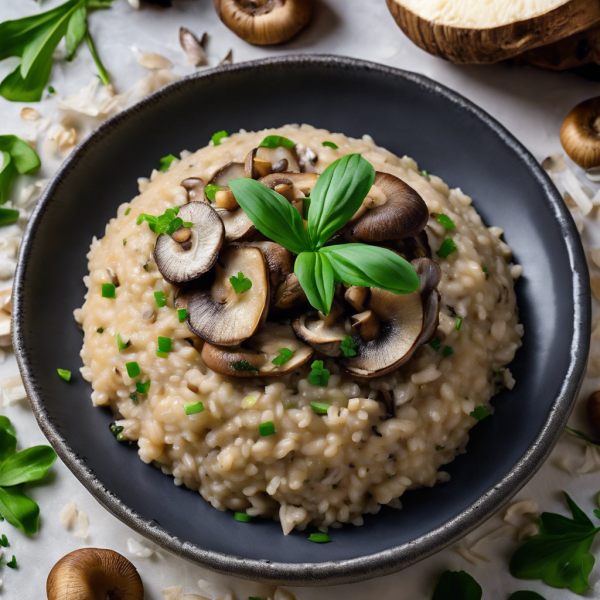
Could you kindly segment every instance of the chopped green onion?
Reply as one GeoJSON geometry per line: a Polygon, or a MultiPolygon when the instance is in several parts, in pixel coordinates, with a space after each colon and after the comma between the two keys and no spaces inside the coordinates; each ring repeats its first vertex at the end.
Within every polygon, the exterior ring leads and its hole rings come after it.
{"type": "Polygon", "coordinates": [[[356,356],[357,352],[356,351],[357,344],[355,343],[350,335],[346,335],[342,340],[340,348],[344,357],[351,357],[356,356]]]}
{"type": "Polygon", "coordinates": [[[482,270],[485,275],[485,278],[486,280],[489,279],[489,275],[490,277],[488,270],[485,266],[482,266],[482,270]]]}
{"type": "Polygon", "coordinates": [[[150,269],[149,270],[149,265],[147,262],[143,267],[143,269],[147,271],[148,273],[150,269]]]}
{"type": "Polygon", "coordinates": [[[157,307],[165,307],[167,302],[166,299],[164,292],[160,291],[155,291],[154,294],[155,300],[157,307]]]}
{"type": "Polygon", "coordinates": [[[172,345],[172,339],[168,337],[159,336],[158,339],[158,347],[159,351],[167,353],[171,351],[172,345]]]}
{"type": "Polygon", "coordinates": [[[229,137],[229,134],[224,130],[214,133],[211,138],[215,146],[221,145],[220,144],[222,139],[229,137]]]}
{"type": "Polygon", "coordinates": [[[137,392],[144,395],[148,393],[151,384],[151,380],[146,382],[137,382],[136,384],[136,388],[137,392]]]}
{"type": "Polygon", "coordinates": [[[172,154],[170,154],[166,156],[161,158],[159,162],[159,170],[162,172],[166,172],[169,168],[171,165],[173,161],[178,160],[177,157],[172,154]]]}
{"type": "Polygon", "coordinates": [[[249,371],[259,373],[259,369],[251,365],[248,361],[242,360],[243,361],[238,361],[232,364],[232,368],[237,371],[249,371]]]}
{"type": "Polygon", "coordinates": [[[216,193],[222,189],[222,187],[215,184],[208,184],[205,188],[205,194],[210,203],[211,202],[215,201],[216,193]]]}
{"type": "Polygon", "coordinates": [[[443,352],[443,356],[446,357],[447,357],[453,354],[453,349],[449,346],[445,346],[443,352]]]}
{"type": "Polygon", "coordinates": [[[101,293],[102,297],[107,298],[115,298],[116,294],[116,286],[112,283],[103,283],[101,286],[101,293]]]}
{"type": "Polygon", "coordinates": [[[338,149],[339,147],[334,142],[328,141],[326,141],[321,144],[325,147],[329,147],[333,149],[338,149]]]}
{"type": "Polygon", "coordinates": [[[247,291],[252,287],[252,283],[250,279],[245,277],[243,273],[240,271],[237,276],[233,276],[229,278],[229,280],[236,293],[239,294],[243,293],[247,291]]]}
{"type": "Polygon", "coordinates": [[[135,403],[133,404],[138,404],[138,399],[137,394],[136,392],[133,392],[129,395],[130,399],[135,403]]]}
{"type": "Polygon", "coordinates": [[[445,214],[441,213],[437,213],[435,217],[438,222],[447,229],[450,230],[456,228],[455,224],[452,219],[445,214]]]}
{"type": "Polygon", "coordinates": [[[436,451],[440,451],[445,449],[445,446],[437,445],[436,445],[435,449],[436,451]]]}
{"type": "Polygon", "coordinates": [[[278,356],[272,360],[272,363],[278,366],[282,365],[289,361],[293,356],[294,352],[287,348],[282,348],[278,350],[279,356],[278,356]]]}
{"type": "Polygon", "coordinates": [[[2,533],[2,537],[0,539],[0,546],[5,547],[9,546],[8,545],[8,540],[6,535],[2,533]]]}
{"type": "Polygon", "coordinates": [[[137,377],[141,375],[141,370],[139,365],[136,361],[132,361],[125,364],[128,375],[132,379],[137,377]]]}
{"type": "Polygon", "coordinates": [[[235,512],[234,514],[234,518],[236,521],[243,522],[250,522],[252,519],[252,517],[242,512],[235,512]]]}
{"type": "Polygon", "coordinates": [[[457,317],[456,324],[455,328],[456,328],[457,331],[461,329],[463,319],[461,317],[457,317]]]}
{"type": "Polygon", "coordinates": [[[56,91],[54,87],[49,85],[47,89],[49,93],[54,94],[56,93],[56,91]]]}
{"type": "Polygon", "coordinates": [[[116,335],[116,339],[119,352],[121,352],[129,347],[130,343],[129,341],[124,342],[119,332],[116,335]]]}
{"type": "Polygon", "coordinates": [[[117,426],[116,423],[112,423],[108,426],[111,432],[115,437],[117,441],[122,442],[128,442],[129,440],[122,435],[124,428],[123,426],[117,426]]]}
{"type": "Polygon", "coordinates": [[[442,244],[437,254],[445,259],[448,255],[457,250],[456,244],[452,238],[447,238],[442,244]]]}
{"type": "Polygon", "coordinates": [[[491,414],[487,408],[483,406],[477,406],[470,414],[470,416],[478,421],[480,421],[484,419],[489,416],[491,414]]]}
{"type": "Polygon", "coordinates": [[[242,408],[245,409],[251,408],[257,401],[257,397],[249,395],[242,400],[241,405],[242,408]]]}
{"type": "Polygon", "coordinates": [[[275,427],[273,422],[269,421],[266,422],[259,425],[259,432],[260,436],[265,437],[272,435],[275,433],[275,427]]]}
{"type": "Polygon", "coordinates": [[[126,245],[127,239],[125,238],[124,237],[122,241],[124,246],[126,245]]]}
{"type": "Polygon", "coordinates": [[[429,344],[436,352],[440,350],[441,344],[440,340],[436,338],[434,338],[429,344]]]}
{"type": "Polygon", "coordinates": [[[328,534],[321,532],[317,532],[319,533],[313,533],[309,535],[308,540],[315,543],[327,543],[332,541],[328,534]]]}
{"type": "Polygon", "coordinates": [[[16,558],[13,554],[11,561],[7,562],[6,565],[8,567],[12,569],[16,569],[17,567],[17,563],[16,558]]]}
{"type": "Polygon", "coordinates": [[[430,179],[430,174],[427,170],[423,169],[424,170],[420,170],[419,172],[423,178],[425,178],[428,182],[430,179]]]}
{"type": "Polygon", "coordinates": [[[314,361],[311,366],[311,371],[308,375],[308,380],[312,385],[327,386],[329,381],[330,374],[330,370],[323,368],[323,361],[314,361]]]}
{"type": "Polygon", "coordinates": [[[6,208],[0,208],[0,226],[6,226],[11,225],[17,222],[20,214],[18,210],[6,208]]]}
{"type": "Polygon", "coordinates": [[[71,371],[63,369],[58,368],[57,371],[59,376],[64,380],[68,382],[71,378],[71,371]]]}
{"type": "Polygon", "coordinates": [[[258,147],[276,148],[281,146],[292,150],[295,146],[295,142],[285,137],[277,135],[271,135],[264,138],[260,143],[258,147]]]}
{"type": "Polygon", "coordinates": [[[102,334],[104,332],[104,328],[100,327],[97,329],[97,333],[102,334]]]}
{"type": "Polygon", "coordinates": [[[318,402],[311,402],[310,405],[314,412],[318,414],[327,414],[327,411],[330,406],[332,406],[328,403],[318,402]]]}
{"type": "Polygon", "coordinates": [[[125,214],[124,212],[125,216],[129,215],[131,211],[131,207],[128,207],[125,212],[125,214]]]}
{"type": "Polygon", "coordinates": [[[197,402],[193,402],[185,404],[184,406],[184,410],[186,414],[187,415],[191,415],[199,413],[204,411],[204,407],[202,402],[198,401],[197,402]]]}
{"type": "Polygon", "coordinates": [[[179,309],[177,310],[178,314],[178,318],[179,322],[185,322],[187,318],[187,309],[183,308],[184,309],[179,309]]]}
{"type": "Polygon", "coordinates": [[[169,357],[169,353],[167,352],[163,352],[159,350],[156,350],[155,355],[158,357],[163,358],[167,358],[169,357]]]}

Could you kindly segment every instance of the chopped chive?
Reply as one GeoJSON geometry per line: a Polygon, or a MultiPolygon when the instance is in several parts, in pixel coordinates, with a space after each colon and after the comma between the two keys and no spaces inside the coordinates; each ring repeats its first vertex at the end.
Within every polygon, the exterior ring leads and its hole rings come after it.
{"type": "Polygon", "coordinates": [[[339,147],[334,142],[328,141],[326,141],[321,144],[325,147],[329,147],[333,149],[338,149],[339,147]]]}
{"type": "Polygon", "coordinates": [[[155,300],[157,307],[165,307],[166,305],[166,298],[163,291],[155,291],[154,294],[155,300]]]}
{"type": "Polygon", "coordinates": [[[147,381],[145,382],[137,382],[136,384],[136,388],[137,392],[144,395],[148,393],[151,383],[151,381],[147,381]]]}
{"type": "Polygon", "coordinates": [[[390,475],[389,474],[388,479],[391,479],[389,480],[393,479],[396,475],[395,473],[390,475]]]}
{"type": "Polygon", "coordinates": [[[222,189],[222,187],[215,184],[208,184],[205,188],[205,194],[210,203],[211,202],[215,201],[216,193],[222,189]]]}
{"type": "Polygon", "coordinates": [[[477,406],[470,414],[470,416],[478,421],[480,421],[491,415],[491,414],[487,408],[483,406],[477,406]]]}
{"type": "Polygon", "coordinates": [[[159,170],[162,172],[166,172],[169,168],[171,165],[173,161],[178,160],[177,157],[172,154],[170,154],[166,156],[161,158],[159,162],[159,170]]]}
{"type": "Polygon", "coordinates": [[[124,237],[122,241],[124,246],[126,245],[127,241],[126,237],[125,239],[124,237]]]}
{"type": "Polygon", "coordinates": [[[245,409],[251,408],[257,401],[257,397],[248,395],[242,400],[241,407],[245,409]]]}
{"type": "Polygon", "coordinates": [[[159,336],[158,339],[158,347],[159,351],[166,353],[170,352],[172,347],[172,339],[168,337],[159,336]]]}
{"type": "Polygon", "coordinates": [[[137,394],[136,392],[133,392],[129,395],[130,399],[135,403],[133,404],[138,404],[138,399],[137,394]]]}
{"type": "Polygon", "coordinates": [[[5,547],[5,549],[8,545],[8,540],[6,535],[4,533],[0,539],[0,546],[5,547]]]}
{"type": "Polygon", "coordinates": [[[436,445],[435,449],[436,451],[440,451],[445,449],[445,446],[437,445],[436,445]]]}
{"type": "Polygon", "coordinates": [[[58,368],[57,371],[59,376],[64,380],[68,382],[71,378],[71,371],[63,369],[58,368]]]}
{"type": "Polygon", "coordinates": [[[131,211],[131,207],[128,207],[125,212],[125,214],[124,212],[125,216],[129,215],[131,211]]]}
{"type": "Polygon", "coordinates": [[[357,344],[355,343],[350,335],[346,335],[342,340],[340,348],[344,357],[351,357],[356,356],[357,352],[356,353],[357,344]]]}
{"type": "Polygon", "coordinates": [[[440,340],[436,338],[434,338],[429,344],[436,352],[440,350],[441,344],[440,340]]]}
{"type": "Polygon", "coordinates": [[[278,366],[282,365],[289,361],[293,356],[294,352],[287,348],[282,348],[278,350],[279,356],[278,356],[272,360],[272,363],[278,366]]]}
{"type": "Polygon", "coordinates": [[[123,341],[123,340],[120,333],[116,333],[116,339],[119,352],[121,352],[129,347],[130,343],[129,341],[123,341]]]}
{"type": "Polygon", "coordinates": [[[54,87],[49,85],[47,89],[49,93],[54,94],[56,93],[56,91],[54,87]]]}
{"type": "Polygon", "coordinates": [[[116,294],[116,286],[112,283],[103,283],[101,286],[101,293],[102,297],[107,298],[115,298],[116,294]]]}
{"type": "Polygon", "coordinates": [[[129,442],[129,440],[122,435],[124,428],[123,426],[117,426],[116,423],[112,423],[108,426],[111,432],[115,437],[117,441],[122,442],[129,442]]]}
{"type": "Polygon", "coordinates": [[[455,327],[457,331],[461,329],[463,319],[461,317],[457,317],[456,322],[456,323],[455,327]]]}
{"type": "Polygon", "coordinates": [[[272,435],[275,433],[275,427],[273,422],[269,421],[266,422],[259,425],[259,432],[260,436],[265,437],[272,435]]]}
{"type": "Polygon", "coordinates": [[[222,139],[229,137],[229,135],[227,131],[223,130],[218,132],[217,132],[212,135],[211,138],[215,146],[221,145],[220,144],[222,139]]]}
{"type": "Polygon", "coordinates": [[[126,363],[126,369],[129,377],[133,379],[141,375],[141,370],[139,364],[135,361],[130,362],[126,363]]]}
{"type": "Polygon", "coordinates": [[[0,208],[0,226],[6,226],[11,225],[17,222],[20,214],[18,210],[6,208],[0,208]]]}
{"type": "Polygon", "coordinates": [[[187,318],[187,309],[183,308],[184,309],[179,309],[177,310],[178,314],[178,318],[179,322],[185,322],[187,318]]]}
{"type": "Polygon", "coordinates": [[[242,512],[235,512],[234,514],[234,518],[236,521],[243,522],[250,522],[252,519],[252,517],[242,512]]]}
{"type": "Polygon", "coordinates": [[[184,406],[184,410],[186,414],[187,415],[191,415],[199,413],[204,411],[204,407],[202,402],[198,401],[197,402],[193,402],[185,404],[184,406]]]}
{"type": "Polygon", "coordinates": [[[8,567],[12,569],[17,569],[17,563],[16,558],[13,554],[11,561],[7,562],[6,565],[8,567]]]}
{"type": "Polygon", "coordinates": [[[159,350],[156,350],[155,355],[158,357],[163,358],[167,358],[169,357],[169,353],[167,352],[163,352],[159,350]]]}
{"type": "Polygon", "coordinates": [[[420,175],[428,181],[430,180],[430,173],[426,170],[424,169],[419,171],[420,175]]]}
{"type": "Polygon", "coordinates": [[[445,214],[441,213],[437,213],[435,217],[437,221],[447,229],[450,230],[456,228],[455,224],[451,218],[445,214]]]}
{"type": "Polygon", "coordinates": [[[262,140],[258,146],[261,147],[276,148],[281,146],[292,150],[295,146],[295,142],[285,137],[277,135],[269,135],[262,140]]]}
{"type": "Polygon", "coordinates": [[[490,277],[488,270],[485,266],[482,266],[482,270],[485,275],[485,278],[486,280],[489,279],[489,275],[490,277]]]}
{"type": "Polygon", "coordinates": [[[446,357],[447,357],[453,354],[453,350],[452,347],[448,346],[445,346],[443,352],[443,356],[446,357]]]}
{"type": "Polygon", "coordinates": [[[143,267],[144,270],[148,272],[149,272],[150,268],[149,270],[149,265],[147,262],[143,267]]]}
{"type": "Polygon", "coordinates": [[[97,333],[102,334],[104,332],[104,328],[100,327],[97,329],[97,333]]]}
{"type": "Polygon", "coordinates": [[[310,405],[314,412],[318,414],[327,414],[327,411],[330,406],[332,406],[328,403],[318,402],[310,402],[310,405]]]}
{"type": "Polygon", "coordinates": [[[445,259],[448,255],[457,250],[456,244],[452,238],[447,238],[442,244],[437,254],[445,259]]]}
{"type": "Polygon", "coordinates": [[[311,371],[308,375],[308,380],[312,385],[327,386],[329,381],[330,374],[330,370],[323,368],[323,361],[314,361],[311,366],[311,371]]]}
{"type": "Polygon", "coordinates": [[[318,533],[313,533],[309,535],[308,540],[315,543],[327,543],[332,541],[328,534],[321,532],[316,532],[318,533]]]}

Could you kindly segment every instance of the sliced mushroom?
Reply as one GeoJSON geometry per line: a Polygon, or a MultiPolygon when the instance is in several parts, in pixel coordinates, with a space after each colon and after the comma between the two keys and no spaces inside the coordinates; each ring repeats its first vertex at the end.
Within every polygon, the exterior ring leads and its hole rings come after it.
{"type": "Polygon", "coordinates": [[[251,236],[256,232],[256,228],[250,219],[241,208],[231,211],[216,206],[215,210],[221,219],[225,229],[225,243],[229,244],[236,241],[245,239],[251,236]]]}
{"type": "Polygon", "coordinates": [[[268,268],[271,294],[275,294],[278,288],[285,280],[288,275],[293,272],[294,264],[294,259],[293,255],[289,250],[274,242],[270,241],[255,241],[251,242],[242,242],[240,245],[259,248],[262,252],[268,268]]]}
{"type": "Polygon", "coordinates": [[[308,0],[214,0],[215,7],[218,15],[225,25],[240,37],[251,44],[262,45],[280,44],[289,40],[305,27],[310,19],[312,12],[312,2],[308,0]]]}
{"type": "Polygon", "coordinates": [[[438,264],[429,258],[419,258],[410,262],[419,277],[420,281],[420,292],[423,304],[423,327],[417,342],[419,346],[429,342],[435,336],[439,322],[440,295],[437,289],[442,275],[441,270],[438,264]]]}
{"type": "Polygon", "coordinates": [[[244,347],[229,348],[206,343],[202,351],[202,359],[209,368],[219,373],[239,377],[247,377],[258,376],[267,377],[283,375],[292,371],[307,362],[313,356],[314,351],[311,347],[304,344],[296,337],[291,326],[268,322],[254,335],[244,343],[244,347]],[[279,349],[288,349],[294,353],[288,361],[281,365],[274,364],[273,360],[280,356],[279,349]]]}
{"type": "Polygon", "coordinates": [[[361,338],[365,341],[370,341],[375,339],[379,336],[380,330],[380,325],[378,320],[372,310],[366,310],[361,313],[353,315],[351,319],[352,326],[357,330],[361,338]]]}
{"type": "Polygon", "coordinates": [[[269,284],[267,265],[260,249],[247,246],[230,246],[220,255],[215,267],[215,277],[212,284],[206,284],[195,290],[189,292],[187,299],[188,325],[192,332],[210,343],[226,346],[236,345],[249,338],[261,327],[265,320],[268,312],[269,284]],[[236,293],[229,279],[241,273],[252,282],[252,287],[243,293],[236,293]]]}
{"type": "Polygon", "coordinates": [[[306,295],[299,282],[295,273],[290,273],[286,278],[285,282],[280,285],[274,296],[272,308],[279,310],[287,310],[301,305],[308,302],[306,295]]]}
{"type": "Polygon", "coordinates": [[[334,301],[331,308],[330,313],[326,316],[321,313],[310,312],[302,315],[294,321],[293,326],[295,333],[301,340],[327,356],[338,356],[340,352],[341,343],[346,335],[344,321],[338,320],[343,315],[344,309],[342,305],[334,301]]]}
{"type": "Polygon", "coordinates": [[[567,116],[564,120],[560,132],[560,140],[565,151],[574,162],[586,169],[600,166],[600,97],[595,97],[578,104],[567,116]]]}
{"type": "Polygon", "coordinates": [[[180,208],[178,215],[185,222],[193,222],[193,228],[182,228],[171,235],[164,233],[158,236],[154,251],[154,258],[160,272],[166,280],[172,283],[185,283],[196,279],[209,270],[215,264],[219,252],[223,244],[225,232],[223,223],[216,212],[207,204],[203,202],[190,202],[180,208]],[[175,241],[179,239],[183,242],[175,241]]]}
{"type": "Polygon", "coordinates": [[[58,561],[51,570],[47,580],[46,589],[48,600],[76,600],[81,599],[98,600],[108,598],[116,600],[144,600],[144,591],[142,581],[134,565],[122,555],[112,550],[92,548],[83,548],[69,553],[58,561]]]}
{"type": "Polygon", "coordinates": [[[181,182],[181,186],[185,188],[188,194],[188,201],[199,201],[204,199],[204,191],[206,184],[202,179],[195,177],[190,177],[192,178],[187,178],[181,182]]]}
{"type": "Polygon", "coordinates": [[[368,299],[370,293],[369,288],[356,286],[352,286],[345,290],[344,298],[352,307],[355,310],[361,312],[365,310],[368,299]]]}
{"type": "Polygon", "coordinates": [[[282,146],[274,148],[264,147],[255,148],[248,153],[245,162],[245,176],[255,179],[266,176],[274,172],[293,171],[291,172],[299,171],[300,167],[293,151],[282,146]]]}
{"type": "Polygon", "coordinates": [[[297,144],[295,148],[296,155],[298,158],[299,170],[306,173],[317,173],[316,164],[318,160],[317,154],[309,147],[305,147],[299,144],[297,144]]]}
{"type": "Polygon", "coordinates": [[[429,216],[429,212],[425,203],[419,194],[399,178],[387,173],[377,172],[373,185],[380,189],[387,198],[385,203],[365,212],[362,217],[350,224],[347,235],[351,240],[368,243],[375,243],[406,238],[415,236],[426,227],[429,216]]]}

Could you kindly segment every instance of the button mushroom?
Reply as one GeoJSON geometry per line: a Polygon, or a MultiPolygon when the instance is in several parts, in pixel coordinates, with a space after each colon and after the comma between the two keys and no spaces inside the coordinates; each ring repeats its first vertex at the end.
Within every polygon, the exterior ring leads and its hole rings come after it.
{"type": "Polygon", "coordinates": [[[166,280],[172,283],[185,283],[196,279],[212,268],[216,261],[224,240],[224,225],[216,212],[207,204],[203,202],[191,202],[181,207],[178,216],[185,222],[193,223],[192,228],[182,227],[171,235],[164,233],[159,235],[156,242],[154,252],[154,258],[160,272],[166,280]]]}
{"type": "Polygon", "coordinates": [[[267,265],[260,249],[247,246],[229,246],[219,257],[215,266],[215,277],[211,285],[207,283],[187,294],[188,325],[192,332],[208,342],[224,346],[230,346],[239,344],[253,335],[265,321],[268,312],[269,284],[267,265]],[[241,272],[251,283],[251,288],[238,294],[229,280],[241,272]]]}
{"type": "Polygon", "coordinates": [[[574,162],[586,169],[600,166],[600,97],[595,97],[578,104],[567,116],[563,122],[560,132],[560,140],[565,151],[574,162]]]}
{"type": "Polygon", "coordinates": [[[223,23],[237,35],[251,44],[262,45],[280,44],[289,40],[305,27],[310,19],[312,12],[312,2],[308,0],[214,0],[216,11],[223,23]]]}
{"type": "Polygon", "coordinates": [[[351,240],[368,243],[376,243],[391,240],[396,240],[415,236],[426,227],[429,216],[429,212],[425,203],[419,194],[399,178],[387,173],[377,172],[374,184],[386,197],[385,203],[368,210],[360,217],[349,225],[347,236],[351,240]]]}
{"type": "Polygon", "coordinates": [[[181,186],[187,191],[188,197],[188,201],[201,201],[204,197],[204,192],[206,184],[202,179],[195,177],[187,178],[181,182],[181,186]]]}
{"type": "Polygon", "coordinates": [[[291,171],[291,172],[300,171],[300,166],[297,160],[295,153],[291,150],[282,146],[273,148],[269,147],[258,147],[250,151],[246,157],[245,164],[245,176],[250,178],[257,179],[268,175],[274,172],[291,171]]]}
{"type": "Polygon", "coordinates": [[[314,350],[297,339],[291,326],[268,322],[254,335],[244,343],[244,347],[229,348],[206,343],[202,351],[202,358],[206,365],[214,371],[227,375],[242,377],[260,376],[264,377],[279,376],[290,372],[307,362],[314,355],[314,350]],[[279,357],[281,349],[287,349],[293,353],[292,357],[286,362],[280,365],[274,364],[273,360],[279,357]]]}
{"type": "Polygon", "coordinates": [[[295,320],[293,324],[294,331],[301,340],[326,355],[334,357],[340,354],[341,343],[346,335],[344,322],[340,320],[344,312],[344,307],[339,303],[334,301],[328,315],[312,312],[302,315],[295,320]]]}
{"type": "Polygon", "coordinates": [[[109,598],[113,600],[144,600],[144,591],[142,581],[136,569],[130,561],[120,554],[109,549],[83,548],[70,553],[59,560],[52,569],[48,577],[46,587],[48,600],[105,600],[109,598]]]}

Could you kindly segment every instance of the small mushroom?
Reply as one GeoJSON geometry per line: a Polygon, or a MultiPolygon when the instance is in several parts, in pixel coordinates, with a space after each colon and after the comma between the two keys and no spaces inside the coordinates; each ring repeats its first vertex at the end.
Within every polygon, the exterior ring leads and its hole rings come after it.
{"type": "Polygon", "coordinates": [[[269,286],[268,269],[262,252],[258,248],[232,245],[220,254],[215,266],[215,276],[212,284],[205,284],[187,294],[188,325],[192,332],[210,343],[225,346],[236,345],[249,338],[261,327],[266,318],[268,310],[269,286]],[[237,276],[240,272],[253,283],[250,289],[241,293],[236,293],[230,281],[232,277],[237,276]]]}
{"type": "Polygon", "coordinates": [[[160,272],[166,280],[172,283],[185,283],[196,279],[212,268],[216,261],[223,242],[225,233],[223,223],[216,212],[207,204],[203,202],[190,202],[180,208],[178,215],[183,221],[194,223],[192,228],[180,228],[171,235],[164,233],[159,235],[156,242],[154,252],[154,258],[160,272]]]}
{"type": "Polygon", "coordinates": [[[375,339],[379,336],[380,330],[380,325],[378,320],[372,310],[366,310],[361,313],[353,315],[351,319],[352,326],[357,330],[361,338],[365,341],[370,341],[375,339]]]}
{"type": "Polygon", "coordinates": [[[290,171],[293,172],[300,171],[300,167],[293,151],[282,146],[273,148],[267,147],[257,147],[250,151],[246,157],[245,162],[245,176],[251,178],[256,179],[267,176],[274,172],[290,171]]]}
{"type": "Polygon", "coordinates": [[[188,201],[199,201],[204,199],[204,191],[206,184],[202,179],[194,177],[190,177],[192,178],[187,178],[181,182],[181,186],[185,188],[187,192],[188,196],[188,201]]]}
{"type": "Polygon", "coordinates": [[[217,191],[215,195],[215,202],[218,207],[230,211],[232,211],[240,207],[231,189],[227,188],[222,190],[217,191]]]}
{"type": "Polygon", "coordinates": [[[68,554],[59,560],[51,570],[47,580],[46,589],[48,600],[105,600],[109,598],[113,600],[144,600],[144,591],[142,581],[134,565],[122,555],[112,550],[93,548],[82,548],[68,554]]]}
{"type": "Polygon", "coordinates": [[[274,296],[272,307],[277,310],[287,310],[301,305],[309,301],[295,274],[296,273],[290,273],[286,278],[284,283],[280,284],[274,296]]]}
{"type": "Polygon", "coordinates": [[[387,173],[377,172],[375,177],[374,186],[380,189],[386,197],[386,202],[366,212],[359,218],[350,224],[346,235],[351,240],[368,243],[375,243],[406,238],[415,236],[426,227],[429,216],[429,212],[425,203],[419,194],[399,178],[387,173]]]}
{"type": "Polygon", "coordinates": [[[267,322],[261,329],[244,343],[244,347],[229,348],[206,343],[203,348],[201,356],[205,364],[214,371],[227,375],[242,377],[262,376],[266,377],[283,375],[292,371],[307,362],[314,355],[314,350],[299,340],[295,335],[291,326],[267,322]],[[284,348],[293,352],[293,356],[286,362],[281,365],[274,364],[273,360],[279,356],[279,350],[284,348]],[[247,362],[246,369],[236,368],[232,365],[239,365],[247,362]]]}
{"type": "Polygon", "coordinates": [[[284,43],[296,35],[309,22],[312,12],[312,2],[308,0],[214,0],[215,8],[222,22],[237,35],[249,43],[259,45],[268,45],[284,43]]]}
{"type": "Polygon", "coordinates": [[[294,331],[300,339],[325,355],[334,357],[340,354],[341,343],[346,335],[344,322],[337,320],[343,315],[344,309],[340,303],[334,301],[327,317],[321,313],[310,312],[302,315],[295,320],[293,324],[294,331]]]}
{"type": "Polygon", "coordinates": [[[586,169],[600,166],[600,97],[595,97],[578,104],[567,116],[564,120],[560,132],[560,140],[565,151],[574,162],[586,169]]]}
{"type": "Polygon", "coordinates": [[[344,298],[352,307],[355,310],[360,312],[364,311],[369,297],[369,288],[365,287],[356,286],[352,286],[345,290],[344,298]]]}

